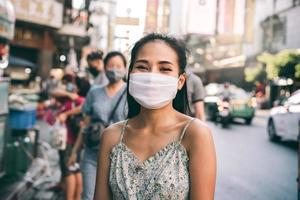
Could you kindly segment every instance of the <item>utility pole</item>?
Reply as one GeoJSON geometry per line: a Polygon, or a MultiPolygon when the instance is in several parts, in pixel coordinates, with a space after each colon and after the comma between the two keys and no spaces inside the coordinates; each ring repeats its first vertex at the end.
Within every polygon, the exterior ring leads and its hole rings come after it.
{"type": "Polygon", "coordinates": [[[216,0],[216,13],[215,28],[215,36],[219,35],[218,34],[218,30],[219,16],[219,0],[216,0]]]}
{"type": "Polygon", "coordinates": [[[116,15],[115,11],[116,11],[115,5],[116,7],[117,0],[104,0],[103,2],[109,3],[109,7],[108,22],[108,40],[107,39],[108,45],[107,43],[108,50],[112,50],[113,48],[114,31],[115,24],[113,24],[115,20],[116,15]]]}
{"type": "MultiPolygon", "coordinates": [[[[104,42],[107,44],[103,44],[107,47],[102,47],[107,51],[111,51],[109,50],[113,49],[114,30],[116,13],[116,8],[117,0],[86,0],[86,5],[90,5],[91,3],[95,3],[98,7],[102,8],[106,8],[106,10],[101,14],[100,15],[105,17],[104,23],[102,23],[100,24],[106,27],[102,29],[105,31],[99,36],[97,37],[103,38],[105,35],[105,39],[108,39],[104,42]],[[101,5],[105,4],[109,6],[108,7],[104,7],[101,5]]],[[[91,14],[92,14],[93,10],[89,10],[89,18],[91,14]]],[[[99,25],[97,22],[96,24],[92,24],[95,26],[99,27],[99,25]]]]}

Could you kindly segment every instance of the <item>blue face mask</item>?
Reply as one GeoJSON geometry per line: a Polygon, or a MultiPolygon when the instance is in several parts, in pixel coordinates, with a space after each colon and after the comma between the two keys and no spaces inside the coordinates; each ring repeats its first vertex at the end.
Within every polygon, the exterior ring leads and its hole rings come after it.
{"type": "Polygon", "coordinates": [[[76,86],[75,85],[71,83],[67,83],[66,86],[66,90],[69,92],[75,92],[76,88],[76,86]]]}
{"type": "Polygon", "coordinates": [[[126,72],[122,70],[112,69],[108,69],[110,70],[106,70],[106,75],[110,83],[114,83],[117,82],[125,77],[126,72]]]}

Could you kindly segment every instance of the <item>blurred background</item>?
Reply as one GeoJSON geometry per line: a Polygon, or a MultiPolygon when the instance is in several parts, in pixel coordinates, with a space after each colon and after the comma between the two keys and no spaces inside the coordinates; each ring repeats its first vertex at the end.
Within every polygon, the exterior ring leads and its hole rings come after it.
{"type": "Polygon", "coordinates": [[[72,71],[79,74],[85,71],[87,66],[86,56],[91,52],[100,49],[105,53],[112,50],[122,51],[130,60],[130,51],[135,41],[144,35],[151,32],[167,33],[184,41],[188,49],[188,68],[201,78],[206,90],[205,109],[208,122],[213,131],[218,157],[218,175],[216,193],[216,199],[297,199],[298,185],[298,138],[300,130],[300,30],[299,25],[300,11],[300,0],[73,0],[0,0],[0,199],[60,199],[63,195],[48,189],[49,184],[58,181],[60,176],[57,164],[57,152],[48,144],[51,137],[51,127],[42,120],[44,113],[39,112],[40,93],[52,78],[60,81],[65,71],[72,71]],[[229,85],[231,99],[228,105],[220,97],[225,84],[229,85]],[[229,119],[225,120],[223,110],[229,110],[229,119]]]}

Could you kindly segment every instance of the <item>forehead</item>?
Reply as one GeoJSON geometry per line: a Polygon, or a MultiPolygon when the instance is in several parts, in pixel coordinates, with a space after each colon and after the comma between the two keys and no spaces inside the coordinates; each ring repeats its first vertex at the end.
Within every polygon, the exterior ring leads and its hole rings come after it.
{"type": "Polygon", "coordinates": [[[95,63],[104,62],[100,59],[96,59],[94,60],[90,60],[87,62],[92,64],[95,63]]]}
{"type": "Polygon", "coordinates": [[[156,41],[151,41],[143,45],[143,47],[138,51],[137,55],[137,59],[156,59],[161,61],[164,60],[169,60],[177,63],[178,59],[177,53],[176,52],[173,48],[163,41],[159,40],[154,40],[156,41]]]}
{"type": "Polygon", "coordinates": [[[109,58],[108,61],[109,62],[123,62],[123,58],[122,60],[121,56],[117,55],[114,56],[109,58]]]}
{"type": "Polygon", "coordinates": [[[117,55],[112,57],[107,61],[106,65],[118,65],[125,66],[125,64],[121,56],[117,55]]]}

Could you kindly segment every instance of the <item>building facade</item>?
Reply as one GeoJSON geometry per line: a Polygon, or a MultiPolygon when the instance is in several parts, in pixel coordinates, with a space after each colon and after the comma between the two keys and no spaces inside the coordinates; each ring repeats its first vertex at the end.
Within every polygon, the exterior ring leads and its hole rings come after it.
{"type": "MultiPolygon", "coordinates": [[[[190,51],[189,58],[189,66],[193,71],[202,76],[204,82],[221,82],[221,74],[227,71],[230,73],[238,68],[242,68],[244,66],[245,58],[242,51],[243,43],[245,7],[246,0],[192,0],[188,1],[170,0],[170,33],[184,39],[190,51]]],[[[237,83],[243,81],[243,76],[238,80],[233,80],[237,83]]]]}
{"type": "Polygon", "coordinates": [[[30,62],[36,65],[37,74],[45,78],[53,64],[53,55],[56,49],[56,45],[54,39],[55,31],[61,28],[63,20],[63,3],[53,0],[38,0],[34,1],[26,0],[12,0],[16,15],[15,33],[12,42],[11,41],[10,55],[15,58],[19,58],[30,62]]]}
{"type": "Polygon", "coordinates": [[[251,26],[250,30],[246,30],[247,35],[246,36],[243,50],[247,57],[252,57],[264,51],[267,51],[271,53],[276,53],[283,49],[296,49],[300,47],[300,39],[298,36],[300,33],[297,20],[300,16],[300,1],[298,0],[248,0],[248,9],[252,9],[255,14],[249,14],[248,19],[251,26]]]}

